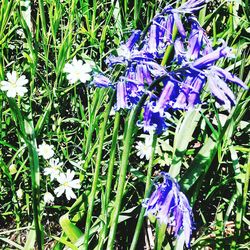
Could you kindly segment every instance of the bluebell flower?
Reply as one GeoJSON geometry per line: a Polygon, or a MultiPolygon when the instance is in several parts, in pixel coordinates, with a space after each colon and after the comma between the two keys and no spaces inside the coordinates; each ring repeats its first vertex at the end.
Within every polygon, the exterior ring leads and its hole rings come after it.
{"type": "Polygon", "coordinates": [[[129,50],[132,50],[137,42],[139,41],[141,34],[141,30],[134,30],[133,32],[127,41],[125,45],[129,50]]]}
{"type": "Polygon", "coordinates": [[[208,66],[212,66],[217,60],[221,58],[230,56],[231,54],[231,50],[229,47],[225,46],[221,46],[215,50],[199,58],[195,61],[193,62],[192,66],[198,69],[202,69],[208,67],[208,66]]]}
{"type": "Polygon", "coordinates": [[[180,192],[178,194],[179,201],[178,205],[174,208],[173,215],[175,219],[174,226],[175,224],[175,230],[174,228],[175,234],[175,236],[178,237],[178,233],[181,231],[183,231],[184,235],[185,243],[188,248],[190,247],[190,240],[192,233],[193,228],[194,230],[194,224],[192,214],[192,209],[189,204],[189,202],[187,198],[184,193],[180,192]]]}
{"type": "Polygon", "coordinates": [[[202,74],[194,72],[190,74],[186,76],[186,78],[181,85],[179,94],[174,102],[172,107],[175,109],[181,109],[185,110],[189,109],[193,109],[195,105],[200,103],[200,97],[201,91],[206,81],[206,77],[202,74]]]}
{"type": "Polygon", "coordinates": [[[136,50],[136,46],[135,46],[137,42],[140,38],[141,32],[140,30],[134,30],[130,37],[125,44],[120,45],[120,46],[117,50],[117,52],[118,56],[111,55],[107,58],[106,63],[110,66],[112,67],[113,66],[116,64],[122,64],[126,63],[130,60],[134,50],[135,52],[136,50]]]}
{"type": "Polygon", "coordinates": [[[182,38],[185,39],[187,35],[186,36],[186,32],[183,25],[179,14],[174,12],[174,13],[173,15],[176,26],[182,38]]]}
{"type": "Polygon", "coordinates": [[[162,14],[163,16],[167,14],[168,14],[168,16],[166,26],[166,35],[167,41],[168,43],[172,43],[172,35],[174,24],[176,24],[177,29],[183,40],[184,39],[185,39],[187,35],[185,30],[181,19],[181,15],[176,9],[170,8],[168,6],[163,10],[162,14]]]}
{"type": "Polygon", "coordinates": [[[166,76],[157,87],[156,87],[149,93],[150,97],[143,108],[144,112],[144,117],[140,125],[146,133],[153,131],[159,134],[165,130],[168,126],[166,121],[169,115],[169,110],[179,109],[186,110],[192,109],[201,103],[200,96],[206,82],[213,96],[214,95],[219,103],[229,109],[235,102],[235,98],[233,93],[228,86],[226,82],[233,82],[246,89],[246,86],[240,79],[228,72],[218,67],[214,66],[219,59],[227,57],[231,55],[231,49],[224,44],[217,49],[213,50],[211,42],[208,38],[205,31],[194,16],[193,13],[201,8],[207,1],[203,0],[189,0],[174,10],[173,5],[167,5],[162,12],[156,15],[153,19],[148,29],[144,34],[139,30],[134,30],[126,42],[121,44],[117,50],[117,55],[111,55],[107,60],[107,64],[112,71],[117,64],[122,64],[124,69],[120,74],[116,82],[110,80],[103,75],[98,75],[94,77],[94,85],[101,87],[107,87],[111,86],[116,88],[117,101],[115,105],[115,110],[125,109],[129,109],[136,105],[147,89],[153,82],[161,77],[166,76]],[[166,50],[168,45],[173,45],[175,50],[174,59],[171,66],[172,71],[168,73],[168,68],[164,67],[160,64],[160,59],[162,59],[166,50]],[[176,25],[178,32],[177,36],[173,42],[173,28],[176,25]],[[191,29],[185,29],[183,23],[191,24],[191,29]]]}
{"type": "Polygon", "coordinates": [[[126,62],[124,57],[120,56],[118,56],[110,55],[105,61],[105,62],[108,66],[112,68],[113,67],[117,64],[124,64],[126,62]]]}
{"type": "Polygon", "coordinates": [[[236,84],[245,89],[248,89],[247,85],[243,83],[243,81],[236,76],[232,74],[226,70],[216,66],[212,66],[208,69],[218,75],[220,77],[227,81],[232,82],[236,84]]]}
{"type": "Polygon", "coordinates": [[[177,10],[177,11],[191,14],[196,11],[202,8],[204,5],[205,4],[211,0],[189,0],[187,1],[180,6],[177,10]]]}
{"type": "Polygon", "coordinates": [[[163,116],[168,108],[172,106],[179,92],[179,86],[178,81],[174,80],[176,79],[171,79],[167,78],[163,80],[164,87],[161,93],[159,98],[156,102],[156,104],[153,108],[154,113],[155,112],[159,112],[160,115],[163,116]]]}
{"type": "Polygon", "coordinates": [[[172,14],[169,14],[167,18],[166,26],[165,39],[165,40],[167,44],[171,44],[172,42],[172,36],[174,23],[174,19],[172,14]]]}
{"type": "Polygon", "coordinates": [[[196,76],[192,83],[192,87],[191,85],[190,90],[187,101],[187,109],[193,109],[195,106],[196,105],[201,103],[200,98],[200,94],[202,89],[205,84],[206,79],[204,75],[202,74],[200,74],[196,76]]]}
{"type": "Polygon", "coordinates": [[[149,71],[151,74],[155,79],[164,75],[168,73],[167,72],[165,68],[165,67],[162,66],[154,61],[147,61],[149,62],[144,62],[144,66],[145,65],[147,66],[149,71]]]}
{"type": "Polygon", "coordinates": [[[152,133],[153,132],[157,134],[160,134],[166,130],[168,126],[166,119],[167,114],[165,113],[164,115],[166,116],[162,116],[159,112],[155,112],[154,109],[154,103],[153,101],[149,101],[149,102],[145,104],[144,108],[143,119],[143,123],[139,122],[136,124],[140,127],[143,127],[144,132],[152,133]]]}
{"type": "MultiPolygon", "coordinates": [[[[131,108],[136,104],[138,103],[141,97],[145,91],[145,83],[148,79],[148,75],[144,73],[148,73],[148,70],[146,66],[142,64],[138,63],[139,64],[133,64],[129,67],[125,73],[125,76],[121,76],[118,80],[116,90],[117,88],[117,103],[115,109],[116,110],[127,108],[131,108]]],[[[149,79],[149,84],[151,83],[151,79],[149,79]]]]}
{"type": "Polygon", "coordinates": [[[150,71],[147,65],[143,64],[142,65],[142,69],[143,73],[144,81],[147,85],[150,85],[152,83],[153,79],[151,75],[150,71]]]}
{"type": "Polygon", "coordinates": [[[224,106],[224,108],[229,110],[231,109],[231,105],[234,105],[236,101],[233,93],[226,82],[224,81],[230,81],[237,84],[243,88],[248,90],[248,88],[240,79],[228,72],[227,71],[215,66],[213,66],[208,69],[205,72],[206,78],[207,76],[207,81],[209,89],[211,92],[216,98],[219,103],[220,104],[224,106]]]}
{"type": "Polygon", "coordinates": [[[147,51],[152,54],[156,54],[157,53],[160,40],[159,34],[160,32],[159,26],[154,22],[153,22],[150,27],[149,30],[149,36],[147,44],[147,51]]]}
{"type": "MultiPolygon", "coordinates": [[[[205,44],[206,48],[206,50],[207,52],[209,47],[210,49],[210,53],[212,50],[212,46],[210,41],[207,36],[205,31],[200,25],[198,21],[195,17],[191,17],[190,16],[189,21],[191,21],[191,31],[188,40],[187,53],[187,57],[192,60],[195,60],[201,56],[203,52],[203,47],[205,44]]],[[[206,51],[205,54],[207,54],[206,51]]]]}
{"type": "Polygon", "coordinates": [[[174,57],[176,62],[180,65],[185,63],[186,61],[186,51],[185,51],[183,42],[179,39],[177,38],[174,43],[175,56],[174,57]]]}
{"type": "Polygon", "coordinates": [[[152,23],[149,29],[148,36],[144,42],[143,41],[144,46],[143,46],[142,50],[146,51],[153,55],[155,59],[162,59],[166,50],[167,46],[173,43],[172,39],[172,35],[174,24],[174,16],[172,13],[167,16],[161,15],[156,15],[154,19],[153,18],[152,23]]]}
{"type": "Polygon", "coordinates": [[[168,173],[162,172],[161,176],[164,180],[159,184],[155,184],[155,190],[150,197],[145,203],[144,205],[146,208],[145,216],[152,216],[156,217],[159,222],[167,225],[167,227],[171,227],[173,232],[174,232],[174,236],[178,238],[181,232],[184,232],[185,243],[187,247],[190,247],[190,239],[192,232],[194,222],[193,224],[192,210],[186,197],[181,191],[180,193],[180,188],[176,180],[169,175],[168,173]]]}
{"type": "Polygon", "coordinates": [[[109,78],[102,74],[96,74],[95,76],[94,74],[93,80],[93,84],[98,87],[102,87],[106,88],[107,87],[111,87],[112,85],[111,80],[109,78]]]}
{"type": "Polygon", "coordinates": [[[129,108],[127,94],[126,86],[126,82],[123,80],[119,80],[121,81],[118,81],[116,89],[117,102],[114,108],[115,108],[116,111],[120,111],[118,110],[123,109],[129,108]]]}

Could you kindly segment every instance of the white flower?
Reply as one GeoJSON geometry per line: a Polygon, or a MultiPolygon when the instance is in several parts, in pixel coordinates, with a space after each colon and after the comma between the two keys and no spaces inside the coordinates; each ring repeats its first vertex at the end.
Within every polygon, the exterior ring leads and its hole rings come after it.
{"type": "Polygon", "coordinates": [[[16,71],[11,72],[13,73],[7,73],[7,77],[8,81],[1,81],[0,88],[3,91],[7,91],[7,96],[10,97],[14,98],[17,96],[15,95],[23,96],[28,91],[26,87],[24,87],[28,82],[28,81],[24,75],[20,76],[20,78],[19,79],[16,71]]]}
{"type": "Polygon", "coordinates": [[[53,158],[54,152],[53,147],[54,147],[53,145],[49,145],[44,142],[40,145],[39,144],[38,150],[38,154],[44,158],[45,160],[46,158],[46,160],[51,158],[52,156],[53,158]]]}
{"type": "Polygon", "coordinates": [[[66,197],[69,201],[71,198],[76,199],[76,195],[74,193],[72,189],[78,189],[81,187],[80,184],[80,180],[78,179],[73,180],[75,173],[74,171],[67,170],[67,173],[62,173],[58,176],[57,180],[60,184],[60,186],[56,188],[54,192],[55,192],[56,196],[59,197],[65,192],[66,196],[66,197]]]}
{"type": "Polygon", "coordinates": [[[137,154],[141,159],[145,157],[148,161],[150,159],[152,151],[152,136],[150,135],[146,137],[145,138],[145,143],[140,142],[142,141],[137,142],[137,145],[135,146],[138,151],[137,154]]]}
{"type": "Polygon", "coordinates": [[[20,199],[22,199],[24,194],[23,190],[20,188],[16,191],[17,198],[18,197],[20,199]]]}
{"type": "Polygon", "coordinates": [[[60,171],[63,164],[62,162],[59,162],[59,159],[53,159],[53,158],[49,160],[49,163],[50,167],[46,167],[44,170],[44,174],[46,175],[50,175],[51,181],[52,181],[59,176],[60,171]]]}
{"type": "Polygon", "coordinates": [[[48,204],[52,204],[54,201],[54,197],[50,192],[46,192],[44,195],[44,202],[48,204]]]}
{"type": "Polygon", "coordinates": [[[75,83],[79,80],[83,83],[90,80],[91,78],[90,74],[89,74],[92,70],[92,64],[88,63],[83,64],[83,61],[81,60],[77,60],[76,57],[74,57],[71,64],[67,62],[64,68],[64,72],[69,73],[67,76],[67,80],[68,79],[70,84],[74,84],[75,83]]]}

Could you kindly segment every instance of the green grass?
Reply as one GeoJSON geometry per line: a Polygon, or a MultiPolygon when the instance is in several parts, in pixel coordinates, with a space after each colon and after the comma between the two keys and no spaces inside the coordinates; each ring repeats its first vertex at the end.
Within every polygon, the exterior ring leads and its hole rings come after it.
{"type": "MultiPolygon", "coordinates": [[[[82,84],[69,85],[63,70],[65,64],[75,58],[94,61],[96,71],[108,71],[105,61],[107,57],[120,43],[128,38],[130,29],[145,29],[156,12],[165,5],[167,1],[114,1],[80,0],[14,1],[0,0],[0,80],[6,79],[6,73],[15,70],[29,79],[29,93],[22,98],[7,98],[4,92],[0,92],[0,249],[9,249],[68,249],[142,249],[146,244],[147,234],[156,236],[155,249],[172,249],[176,243],[167,230],[152,222],[148,227],[149,221],[144,216],[145,209],[141,205],[143,200],[149,196],[154,178],[161,171],[169,172],[180,181],[181,189],[188,197],[191,202],[197,225],[192,242],[194,250],[209,246],[215,249],[245,249],[250,242],[249,227],[249,157],[249,127],[248,116],[249,98],[246,91],[239,90],[236,86],[231,86],[238,97],[235,107],[228,113],[214,107],[214,99],[204,92],[203,97],[207,104],[206,108],[189,112],[175,112],[172,124],[167,133],[153,139],[152,155],[156,156],[149,161],[138,159],[134,145],[141,140],[143,132],[136,126],[137,120],[141,118],[141,107],[148,96],[146,94],[135,109],[114,114],[112,109],[116,93],[110,89],[100,89],[82,84]],[[68,202],[64,196],[56,198],[53,205],[44,204],[43,196],[46,191],[53,192],[58,183],[52,181],[42,173],[47,163],[38,154],[36,148],[43,140],[54,146],[56,156],[64,163],[63,170],[74,169],[81,182],[81,189],[76,191],[77,199],[68,202]],[[13,164],[17,165],[17,173],[11,174],[9,167],[13,164]],[[234,233],[228,233],[228,224],[233,221],[234,233]],[[25,195],[19,199],[16,191],[21,188],[25,195]]],[[[250,75],[249,70],[250,61],[249,52],[249,11],[248,1],[214,1],[199,12],[199,20],[215,44],[222,38],[233,48],[236,55],[235,59],[219,61],[219,65],[236,74],[249,86],[250,75]]],[[[167,49],[162,65],[169,64],[173,50],[167,49]]]]}

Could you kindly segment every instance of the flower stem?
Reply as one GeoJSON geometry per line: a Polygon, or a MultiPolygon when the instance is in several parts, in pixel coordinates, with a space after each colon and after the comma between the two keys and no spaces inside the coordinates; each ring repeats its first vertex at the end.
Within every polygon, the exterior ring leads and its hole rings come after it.
{"type": "Polygon", "coordinates": [[[37,244],[37,250],[43,250],[43,227],[41,223],[41,219],[40,196],[40,174],[38,154],[36,148],[36,141],[31,112],[28,117],[23,117],[21,112],[18,107],[14,99],[8,98],[11,110],[15,119],[15,121],[19,126],[19,131],[27,146],[29,154],[29,162],[31,171],[32,191],[33,213],[35,227],[37,244]]]}
{"type": "Polygon", "coordinates": [[[83,249],[88,249],[89,241],[89,235],[90,231],[91,221],[94,205],[96,191],[99,178],[100,167],[102,158],[102,155],[104,140],[106,129],[106,127],[110,111],[113,103],[114,93],[113,93],[112,97],[107,107],[106,108],[104,115],[104,119],[102,125],[102,127],[99,133],[99,145],[98,149],[96,162],[95,167],[93,182],[91,192],[89,198],[89,207],[88,207],[86,223],[85,228],[85,233],[84,238],[83,249]]]}
{"type": "MultiPolygon", "coordinates": [[[[146,184],[144,196],[144,199],[148,198],[151,188],[151,182],[152,170],[154,165],[153,163],[154,159],[155,151],[157,140],[157,135],[154,135],[153,137],[152,144],[152,148],[151,157],[148,166],[146,184]]],[[[141,230],[142,225],[144,220],[145,209],[146,208],[142,207],[139,216],[136,227],[134,235],[131,246],[130,245],[130,250],[136,250],[138,240],[141,230]]]]}
{"type": "Polygon", "coordinates": [[[118,181],[119,185],[118,186],[115,203],[114,204],[114,208],[113,212],[111,216],[111,226],[108,243],[107,248],[107,249],[112,250],[114,245],[119,214],[120,212],[120,208],[123,196],[124,189],[126,178],[129,155],[130,155],[132,137],[135,124],[135,119],[137,116],[138,108],[136,108],[131,112],[128,123],[128,127],[124,143],[124,148],[122,156],[121,164],[120,173],[118,181]]]}
{"type": "Polygon", "coordinates": [[[111,225],[108,242],[107,249],[112,250],[114,246],[114,244],[116,233],[121,204],[123,196],[124,188],[126,179],[127,167],[133,139],[132,139],[136,122],[136,120],[140,112],[143,105],[147,98],[149,92],[152,90],[164,79],[165,75],[161,77],[160,77],[153,82],[149,87],[148,89],[141,98],[139,102],[135,108],[132,111],[129,118],[128,123],[127,130],[126,128],[125,134],[124,147],[122,156],[121,161],[120,173],[118,181],[119,185],[118,186],[115,203],[114,204],[114,209],[111,216],[111,221],[110,223],[111,225]]]}
{"type": "MultiPolygon", "coordinates": [[[[163,66],[165,66],[168,62],[170,58],[171,53],[173,49],[173,44],[172,44],[168,46],[164,54],[161,64],[163,66]]],[[[175,37],[176,39],[177,31],[178,31],[176,26],[175,24],[173,30],[172,35],[172,39],[174,43],[175,37]]],[[[180,3],[180,1],[177,1],[176,6],[176,8],[178,8],[180,3]]],[[[186,2],[185,0],[182,0],[181,4],[182,2],[182,4],[186,2]]]]}
{"type": "Polygon", "coordinates": [[[97,248],[99,250],[103,249],[103,243],[106,237],[108,226],[108,207],[111,190],[112,181],[113,177],[113,173],[115,160],[115,155],[117,146],[118,128],[119,130],[120,120],[120,113],[118,112],[116,112],[116,116],[115,117],[113,133],[112,140],[111,150],[110,155],[110,159],[109,163],[107,180],[106,187],[106,191],[105,196],[103,213],[104,215],[103,227],[101,231],[97,248]]]}

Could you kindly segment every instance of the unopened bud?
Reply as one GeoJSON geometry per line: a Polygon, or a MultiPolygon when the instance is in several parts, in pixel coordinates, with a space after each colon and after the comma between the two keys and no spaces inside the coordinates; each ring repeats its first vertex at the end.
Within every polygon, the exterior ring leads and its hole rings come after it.
{"type": "Polygon", "coordinates": [[[9,171],[11,175],[14,175],[17,171],[16,165],[15,164],[11,164],[9,167],[9,171]]]}

